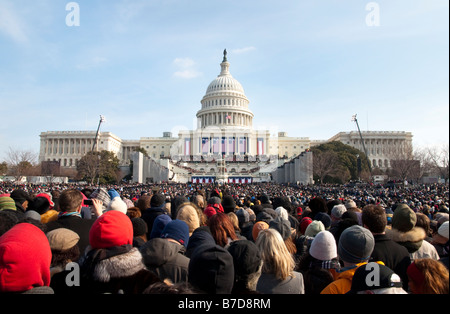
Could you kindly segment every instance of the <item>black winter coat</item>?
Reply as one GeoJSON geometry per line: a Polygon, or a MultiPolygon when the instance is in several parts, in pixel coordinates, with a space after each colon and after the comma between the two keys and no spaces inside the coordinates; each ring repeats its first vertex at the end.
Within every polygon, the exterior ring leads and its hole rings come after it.
{"type": "Polygon", "coordinates": [[[78,216],[63,216],[54,221],[50,222],[46,224],[46,232],[56,229],[61,228],[66,228],[71,230],[78,234],[80,238],[78,244],[80,251],[80,255],[83,255],[86,249],[89,245],[89,232],[92,225],[95,221],[95,219],[85,219],[78,216]]]}
{"type": "Polygon", "coordinates": [[[371,261],[381,261],[398,275],[399,275],[403,283],[403,287],[406,291],[408,288],[408,278],[406,272],[407,268],[411,262],[409,253],[407,249],[403,246],[392,240],[385,234],[381,234],[379,235],[374,235],[375,242],[375,246],[371,256],[371,261]]]}

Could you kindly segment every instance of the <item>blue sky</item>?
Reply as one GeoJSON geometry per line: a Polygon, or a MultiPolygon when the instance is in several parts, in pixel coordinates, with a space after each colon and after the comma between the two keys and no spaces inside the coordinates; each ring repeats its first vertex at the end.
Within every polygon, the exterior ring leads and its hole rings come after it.
{"type": "Polygon", "coordinates": [[[214,0],[79,0],[80,25],[69,27],[66,22],[68,0],[0,0],[0,158],[0,162],[9,148],[39,151],[39,133],[47,131],[97,130],[100,114],[107,118],[101,130],[111,132],[124,139],[159,136],[165,131],[194,128],[194,119],[207,86],[219,73],[223,50],[227,48],[231,74],[243,85],[255,117],[253,123],[255,128],[285,130],[289,136],[308,137],[312,140],[325,140],[340,132],[356,131],[356,124],[350,120],[353,114],[357,114],[361,130],[412,132],[414,146],[434,146],[449,142],[449,2],[445,0],[322,1],[214,0]],[[366,20],[368,15],[373,14],[371,2],[379,7],[379,25],[369,26],[366,20]]]}

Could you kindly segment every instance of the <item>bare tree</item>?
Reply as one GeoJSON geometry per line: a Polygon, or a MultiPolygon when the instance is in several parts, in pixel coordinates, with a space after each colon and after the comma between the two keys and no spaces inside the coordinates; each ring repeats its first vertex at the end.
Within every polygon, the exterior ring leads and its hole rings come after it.
{"type": "Polygon", "coordinates": [[[412,178],[412,173],[417,172],[417,168],[421,164],[416,160],[414,158],[413,149],[411,144],[407,143],[398,146],[392,155],[393,157],[391,161],[391,175],[395,178],[400,180],[405,181],[412,178]]]}
{"type": "Polygon", "coordinates": [[[315,153],[313,161],[313,171],[314,175],[319,177],[320,183],[324,183],[323,182],[326,176],[333,175],[339,167],[339,158],[336,152],[330,151],[324,151],[326,152],[315,153]]]}
{"type": "Polygon", "coordinates": [[[58,161],[42,161],[41,164],[41,175],[45,176],[46,177],[48,182],[52,182],[56,179],[55,178],[61,175],[61,171],[60,162],[58,161]]]}
{"type": "Polygon", "coordinates": [[[440,147],[433,147],[428,149],[428,155],[430,164],[433,169],[439,176],[445,180],[445,183],[448,183],[449,177],[449,145],[447,144],[440,147]]]}
{"type": "Polygon", "coordinates": [[[427,149],[423,148],[416,148],[413,153],[413,159],[417,161],[419,163],[412,167],[410,174],[410,177],[418,182],[427,174],[429,173],[431,169],[430,160],[428,154],[427,149]]]}
{"type": "Polygon", "coordinates": [[[37,157],[37,153],[27,150],[17,150],[10,147],[7,153],[6,161],[8,164],[8,174],[14,177],[16,181],[20,181],[24,176],[35,174],[35,169],[37,157]]]}

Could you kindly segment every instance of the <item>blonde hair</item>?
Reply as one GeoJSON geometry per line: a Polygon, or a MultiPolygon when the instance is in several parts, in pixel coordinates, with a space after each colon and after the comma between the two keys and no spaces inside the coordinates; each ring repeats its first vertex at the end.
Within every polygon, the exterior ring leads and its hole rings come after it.
{"type": "Polygon", "coordinates": [[[237,216],[234,212],[231,212],[227,213],[227,214],[231,221],[235,230],[235,231],[239,232],[241,231],[239,225],[239,221],[237,216]]]}
{"type": "Polygon", "coordinates": [[[280,234],[277,230],[269,228],[267,229],[261,230],[257,238],[256,244],[259,248],[261,252],[261,256],[263,263],[262,272],[274,274],[279,279],[284,280],[290,276],[292,276],[295,265],[295,262],[292,255],[288,250],[280,234]]]}

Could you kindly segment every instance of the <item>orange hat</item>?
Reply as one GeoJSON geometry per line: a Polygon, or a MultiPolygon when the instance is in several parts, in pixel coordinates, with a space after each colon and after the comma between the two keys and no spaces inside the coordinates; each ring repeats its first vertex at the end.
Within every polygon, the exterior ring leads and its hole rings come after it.
{"type": "Polygon", "coordinates": [[[254,224],[252,231],[253,240],[256,241],[256,240],[258,236],[260,231],[269,228],[269,224],[264,221],[259,221],[254,224]]]}

